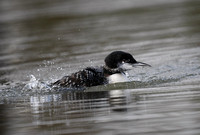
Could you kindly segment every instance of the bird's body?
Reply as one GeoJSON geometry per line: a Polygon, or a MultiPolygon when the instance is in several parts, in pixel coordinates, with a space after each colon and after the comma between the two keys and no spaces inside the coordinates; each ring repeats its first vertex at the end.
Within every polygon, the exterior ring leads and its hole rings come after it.
{"type": "Polygon", "coordinates": [[[65,76],[59,80],[53,83],[53,85],[69,88],[89,87],[93,86],[102,85],[110,83],[115,83],[120,82],[129,81],[125,74],[126,71],[129,70],[128,68],[135,66],[133,65],[142,64],[138,66],[151,66],[145,63],[139,62],[138,62],[134,59],[132,55],[128,53],[120,51],[115,51],[108,55],[105,59],[105,64],[104,66],[96,67],[88,67],[84,69],[74,73],[68,76],[65,76]]]}
{"type": "Polygon", "coordinates": [[[102,85],[107,83],[107,80],[104,75],[103,67],[88,67],[84,69],[72,74],[69,76],[65,76],[61,79],[55,82],[54,85],[58,85],[64,87],[76,88],[79,87],[89,87],[93,86],[102,85]]]}

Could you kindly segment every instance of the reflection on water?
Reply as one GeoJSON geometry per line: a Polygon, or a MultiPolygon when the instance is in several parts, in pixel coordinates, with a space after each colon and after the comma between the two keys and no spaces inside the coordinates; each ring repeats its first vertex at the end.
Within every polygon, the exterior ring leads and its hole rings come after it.
{"type": "MultiPolygon", "coordinates": [[[[30,96],[29,99],[16,99],[14,108],[12,104],[4,106],[1,105],[3,117],[2,117],[1,121],[7,128],[12,129],[5,132],[4,134],[26,134],[27,132],[31,134],[35,133],[44,134],[125,134],[132,134],[136,133],[149,134],[158,134],[162,133],[167,134],[171,133],[186,134],[197,134],[200,132],[198,123],[200,122],[198,118],[200,110],[199,106],[200,90],[199,86],[195,87],[191,86],[186,88],[184,87],[168,87],[150,89],[132,89],[95,92],[67,92],[56,94],[30,96]]],[[[3,129],[4,125],[0,127],[3,129]]]]}
{"type": "Polygon", "coordinates": [[[131,99],[126,90],[113,90],[115,91],[89,92],[69,92],[61,94],[57,94],[38,96],[30,96],[30,103],[31,111],[30,113],[34,114],[34,118],[33,122],[38,126],[47,126],[56,127],[59,125],[63,125],[64,127],[60,129],[61,131],[65,129],[65,130],[69,130],[69,133],[83,132],[80,128],[88,127],[87,126],[91,128],[87,131],[85,131],[86,133],[97,129],[92,129],[92,125],[97,122],[94,121],[103,121],[105,120],[98,117],[109,115],[113,111],[127,111],[127,106],[131,99]]]}
{"type": "Polygon", "coordinates": [[[200,1],[196,0],[128,0],[124,1],[120,0],[86,0],[88,1],[76,0],[43,1],[37,0],[32,1],[16,0],[11,2],[7,0],[0,0],[0,135],[7,135],[14,134],[18,135],[37,134],[47,135],[52,134],[86,135],[91,134],[102,135],[106,134],[119,135],[146,134],[147,135],[166,134],[187,135],[199,135],[200,131],[200,88],[199,84],[200,80],[200,48],[199,44],[200,30],[200,1]],[[115,50],[121,50],[129,52],[138,60],[151,64],[152,68],[137,68],[130,71],[129,76],[132,82],[101,86],[88,88],[84,91],[71,91],[67,90],[63,91],[55,91],[48,87],[48,84],[66,75],[88,66],[93,66],[102,65],[105,56],[115,50]],[[28,76],[32,76],[31,80],[28,76]]]}
{"type": "Polygon", "coordinates": [[[17,110],[16,114],[20,113],[28,115],[31,115],[32,118],[24,118],[27,119],[31,119],[31,125],[25,126],[22,122],[22,125],[19,122],[17,126],[24,126],[27,128],[31,128],[30,133],[35,126],[39,128],[40,131],[44,129],[47,133],[48,129],[49,129],[58,127],[61,132],[67,132],[71,133],[82,132],[82,129],[87,127],[89,131],[85,131],[82,133],[86,133],[92,131],[98,132],[98,128],[92,124],[94,124],[98,122],[103,123],[110,120],[106,116],[111,114],[116,111],[121,113],[125,111],[127,113],[128,105],[132,102],[132,98],[130,91],[126,90],[113,90],[115,91],[89,92],[69,92],[61,94],[55,94],[39,96],[30,96],[30,102],[22,103],[21,108],[26,109],[23,111],[16,109],[17,110]],[[91,128],[94,126],[94,128],[95,129],[91,128]],[[46,128],[42,127],[45,126],[46,128]]]}
{"type": "Polygon", "coordinates": [[[68,113],[73,112],[73,110],[79,110],[79,109],[83,110],[101,108],[108,107],[112,106],[112,110],[125,110],[128,108],[123,108],[131,102],[133,97],[130,92],[129,90],[113,90],[111,91],[91,92],[67,92],[63,94],[41,95],[43,96],[37,95],[39,96],[31,96],[30,99],[30,105],[33,111],[32,113],[39,113],[43,111],[43,109],[49,106],[51,107],[52,106],[48,104],[54,104],[55,102],[55,106],[57,106],[57,102],[66,101],[63,103],[66,103],[64,108],[63,109],[65,108],[68,113]]]}

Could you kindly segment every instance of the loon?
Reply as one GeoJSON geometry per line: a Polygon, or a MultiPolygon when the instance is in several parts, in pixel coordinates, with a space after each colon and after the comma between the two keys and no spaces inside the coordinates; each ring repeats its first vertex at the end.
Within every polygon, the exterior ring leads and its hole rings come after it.
{"type": "Polygon", "coordinates": [[[105,65],[97,67],[86,67],[86,68],[72,74],[68,76],[65,76],[59,80],[58,80],[51,85],[56,86],[58,86],[68,88],[74,88],[89,87],[93,86],[102,85],[110,83],[115,83],[128,81],[128,78],[126,78],[126,72],[136,66],[149,66],[150,68],[150,65],[145,63],[136,61],[131,54],[126,52],[120,51],[114,51],[107,56],[104,61],[105,63],[105,65]]]}

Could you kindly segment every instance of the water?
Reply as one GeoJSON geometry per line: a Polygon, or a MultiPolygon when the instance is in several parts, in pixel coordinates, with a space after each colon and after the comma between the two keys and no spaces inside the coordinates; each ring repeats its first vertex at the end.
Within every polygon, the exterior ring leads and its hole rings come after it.
{"type": "Polygon", "coordinates": [[[157,134],[196,135],[200,134],[200,84],[200,18],[200,2],[196,0],[151,0],[147,1],[141,0],[128,0],[124,1],[118,0],[100,0],[102,1],[92,0],[83,1],[79,0],[67,1],[62,0],[58,1],[45,1],[33,0],[35,1],[16,0],[11,2],[7,0],[1,0],[0,5],[0,123],[0,135],[6,135],[15,134],[19,135],[28,134],[60,134],[105,135],[109,134],[118,135],[125,135],[140,134],[153,135],[157,134]],[[133,81],[131,82],[92,87],[82,91],[56,90],[46,87],[47,84],[56,80],[66,75],[88,66],[102,65],[105,56],[115,50],[121,50],[129,52],[139,61],[145,62],[153,66],[150,68],[137,68],[129,72],[130,77],[133,81]]]}

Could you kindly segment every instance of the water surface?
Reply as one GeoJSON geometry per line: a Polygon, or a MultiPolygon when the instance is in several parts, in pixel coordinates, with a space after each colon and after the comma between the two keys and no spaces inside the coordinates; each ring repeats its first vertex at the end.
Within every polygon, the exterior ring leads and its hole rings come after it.
{"type": "Polygon", "coordinates": [[[125,135],[140,134],[153,135],[157,134],[196,135],[200,133],[200,59],[200,2],[196,0],[151,0],[147,1],[141,0],[128,0],[124,1],[118,0],[103,0],[99,1],[95,0],[90,0],[84,1],[78,0],[41,1],[37,0],[33,1],[16,0],[11,2],[7,0],[0,1],[0,121],[0,134],[4,135],[17,134],[21,135],[30,134],[60,134],[105,135],[109,134],[118,135],[125,135]],[[150,68],[139,68],[129,71],[131,82],[92,87],[82,91],[56,91],[49,88],[45,87],[45,83],[50,83],[62,77],[85,67],[90,66],[103,65],[105,56],[116,50],[120,50],[130,52],[139,61],[145,62],[153,66],[150,68]]]}

